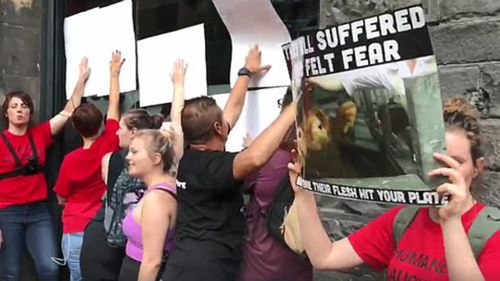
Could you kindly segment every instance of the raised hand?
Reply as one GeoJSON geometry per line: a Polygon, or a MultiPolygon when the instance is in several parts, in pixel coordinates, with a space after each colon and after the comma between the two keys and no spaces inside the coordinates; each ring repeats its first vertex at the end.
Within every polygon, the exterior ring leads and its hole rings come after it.
{"type": "Polygon", "coordinates": [[[185,76],[187,68],[187,63],[185,63],[183,59],[177,59],[174,64],[173,70],[171,74],[170,75],[172,81],[175,87],[180,87],[184,86],[185,76]]]}
{"type": "Polygon", "coordinates": [[[90,68],[88,64],[88,59],[87,57],[83,57],[79,65],[79,78],[81,81],[86,82],[88,79],[90,75],[90,68]]]}
{"type": "Polygon", "coordinates": [[[303,191],[300,187],[296,185],[297,179],[300,173],[302,168],[302,164],[300,160],[300,158],[297,152],[298,151],[294,149],[293,148],[291,152],[293,156],[292,158],[292,162],[288,164],[289,175],[290,183],[293,189],[296,194],[303,191]]]}
{"type": "Polygon", "coordinates": [[[245,64],[245,68],[247,68],[252,74],[256,74],[266,72],[272,67],[269,65],[262,66],[261,63],[261,55],[262,55],[258,45],[255,45],[254,47],[250,49],[246,57],[245,64]]]}
{"type": "Polygon", "coordinates": [[[110,61],[110,75],[113,77],[119,77],[122,65],[124,64],[125,60],[126,59],[122,59],[120,51],[117,50],[112,53],[112,57],[110,61]]]}
{"type": "Polygon", "coordinates": [[[451,219],[456,219],[460,220],[462,214],[465,210],[471,198],[469,198],[467,190],[468,186],[463,176],[459,171],[460,163],[452,157],[438,153],[434,153],[435,159],[442,162],[448,166],[435,169],[428,173],[429,176],[436,176],[441,175],[448,178],[449,182],[444,183],[437,188],[437,192],[442,195],[447,193],[449,196],[449,201],[446,206],[439,208],[438,214],[441,223],[445,222],[451,219]]]}
{"type": "Polygon", "coordinates": [[[245,136],[244,136],[242,140],[243,140],[243,148],[246,148],[253,142],[254,138],[249,134],[247,132],[245,136]]]}

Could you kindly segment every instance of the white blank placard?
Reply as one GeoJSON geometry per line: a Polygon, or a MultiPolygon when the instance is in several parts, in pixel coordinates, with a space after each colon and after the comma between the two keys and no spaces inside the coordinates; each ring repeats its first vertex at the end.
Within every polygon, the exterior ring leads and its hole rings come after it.
{"type": "Polygon", "coordinates": [[[133,23],[132,4],[132,0],[125,0],[116,4],[101,8],[92,9],[66,18],[64,22],[64,28],[66,59],[66,89],[67,99],[71,96],[75,84],[78,78],[79,72],[79,63],[84,56],[88,58],[91,73],[85,89],[85,96],[90,96],[97,95],[101,96],[109,94],[109,63],[111,59],[112,52],[116,50],[121,51],[123,57],[126,61],[121,70],[120,77],[120,91],[125,92],[132,91],[137,89],[136,80],[136,62],[135,35],[133,23]]]}
{"type": "Polygon", "coordinates": [[[229,32],[232,43],[232,57],[230,79],[231,85],[234,85],[237,78],[237,72],[245,63],[245,58],[249,50],[253,45],[258,44],[262,53],[262,65],[270,64],[272,67],[270,71],[258,79],[252,79],[250,87],[264,87],[289,86],[290,82],[288,71],[281,45],[290,41],[291,38],[287,29],[273,7],[269,0],[254,0],[248,1],[226,0],[212,0],[217,10],[229,32]]]}
{"type": "Polygon", "coordinates": [[[99,28],[99,8],[95,8],[66,18],[64,22],[65,51],[66,57],[66,96],[68,100],[71,95],[79,76],[79,65],[82,58],[87,56],[91,69],[91,73],[85,89],[84,96],[95,95],[103,89],[99,82],[100,77],[98,70],[92,67],[99,59],[98,49],[94,45],[101,41],[101,34],[98,32],[99,28]]]}
{"type": "MultiPolygon", "coordinates": [[[[137,90],[136,75],[136,60],[135,33],[134,31],[132,1],[126,0],[121,2],[102,8],[100,12],[101,22],[100,27],[101,31],[105,36],[105,40],[102,41],[102,46],[103,56],[102,61],[104,64],[103,68],[109,73],[109,63],[113,51],[119,50],[125,62],[121,69],[120,76],[120,92],[127,92],[137,90]]],[[[98,95],[108,95],[110,91],[106,91],[98,95]]],[[[107,74],[105,78],[110,77],[107,74]]]]}
{"type": "Polygon", "coordinates": [[[185,99],[207,95],[206,62],[205,53],[205,47],[204,26],[201,24],[195,26],[141,40],[137,42],[138,59],[138,70],[140,94],[140,106],[149,106],[167,103],[172,101],[173,85],[170,76],[175,61],[179,58],[183,59],[188,65],[185,78],[185,99]]]}

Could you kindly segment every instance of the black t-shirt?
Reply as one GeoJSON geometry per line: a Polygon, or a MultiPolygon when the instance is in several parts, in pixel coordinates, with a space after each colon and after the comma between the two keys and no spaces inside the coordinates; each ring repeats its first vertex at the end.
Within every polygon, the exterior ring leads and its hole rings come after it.
{"type": "Polygon", "coordinates": [[[222,151],[200,151],[187,149],[179,163],[177,179],[179,183],[177,191],[178,209],[177,234],[177,240],[180,244],[184,238],[206,241],[215,241],[233,248],[241,246],[245,228],[243,214],[243,198],[241,192],[242,181],[235,180],[233,176],[233,161],[236,154],[222,151]]]}

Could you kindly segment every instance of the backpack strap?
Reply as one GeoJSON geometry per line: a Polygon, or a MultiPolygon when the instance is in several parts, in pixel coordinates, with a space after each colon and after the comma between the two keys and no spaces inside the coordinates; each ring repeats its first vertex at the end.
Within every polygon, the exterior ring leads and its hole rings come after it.
{"type": "Polygon", "coordinates": [[[112,187],[113,188],[116,182],[118,177],[122,171],[125,165],[124,163],[124,159],[123,155],[121,151],[116,151],[111,154],[108,165],[107,184],[108,187],[112,187]]]}
{"type": "MultiPolygon", "coordinates": [[[[16,169],[18,169],[22,167],[22,163],[14,149],[11,143],[4,133],[2,132],[0,135],[3,140],[5,143],[8,149],[11,153],[15,161],[16,165],[16,169]]],[[[32,143],[32,139],[30,135],[30,143],[32,143]]]]}
{"type": "Polygon", "coordinates": [[[160,183],[155,185],[150,189],[153,190],[162,190],[170,194],[175,198],[173,199],[177,199],[177,188],[175,185],[171,185],[167,183],[160,183]]]}
{"type": "MultiPolygon", "coordinates": [[[[0,179],[3,179],[23,175],[25,171],[25,167],[22,163],[10,141],[5,134],[1,131],[0,135],[13,157],[15,161],[15,169],[11,171],[3,173],[0,173],[0,179]]],[[[38,162],[38,155],[35,143],[31,134],[28,134],[28,137],[32,151],[33,156],[36,161],[36,167],[38,173],[44,170],[44,166],[40,165],[38,162]]]]}
{"type": "Polygon", "coordinates": [[[408,206],[399,210],[394,220],[393,225],[393,236],[395,247],[396,249],[404,233],[416,216],[419,210],[419,208],[414,206],[408,206]]]}
{"type": "Polygon", "coordinates": [[[38,155],[36,146],[34,142],[34,140],[31,134],[28,134],[28,137],[32,151],[34,157],[38,159],[38,155]]]}
{"type": "Polygon", "coordinates": [[[473,222],[469,230],[468,234],[469,242],[473,251],[476,261],[477,261],[488,239],[500,229],[500,211],[498,208],[486,206],[476,217],[473,222]]]}

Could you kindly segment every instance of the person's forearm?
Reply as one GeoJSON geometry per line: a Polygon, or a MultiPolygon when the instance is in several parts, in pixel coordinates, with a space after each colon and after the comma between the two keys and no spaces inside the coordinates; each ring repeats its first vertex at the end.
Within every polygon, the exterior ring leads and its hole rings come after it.
{"type": "Polygon", "coordinates": [[[84,92],[86,81],[82,78],[80,78],[77,82],[75,86],[72,94],[70,98],[67,102],[63,110],[68,114],[71,115],[78,106],[80,105],[81,101],[84,92]]]}
{"type": "Polygon", "coordinates": [[[110,91],[109,95],[108,114],[107,118],[109,119],[113,119],[118,120],[119,116],[119,100],[120,90],[119,77],[119,73],[110,73],[110,91]]]}
{"type": "Polygon", "coordinates": [[[250,79],[247,75],[239,76],[234,86],[231,91],[229,98],[224,108],[224,118],[231,126],[233,128],[237,121],[242,111],[244,105],[250,79]]]}
{"type": "Polygon", "coordinates": [[[466,281],[473,280],[478,281],[485,280],[476,261],[466,233],[464,229],[460,218],[452,219],[442,224],[442,228],[444,245],[446,261],[448,269],[449,279],[451,281],[466,281]]]}
{"type": "Polygon", "coordinates": [[[174,85],[174,89],[172,105],[170,116],[172,123],[172,124],[176,129],[181,128],[181,113],[184,106],[185,97],[184,96],[184,86],[182,85],[174,85]]]}
{"type": "Polygon", "coordinates": [[[155,281],[158,274],[161,266],[161,262],[150,262],[142,261],[140,267],[138,278],[138,281],[155,281]]]}
{"type": "Polygon", "coordinates": [[[304,247],[313,266],[318,269],[323,269],[327,268],[326,262],[332,250],[332,242],[324,229],[317,211],[317,207],[313,192],[302,191],[295,194],[295,202],[298,213],[300,224],[300,231],[304,247]]]}

